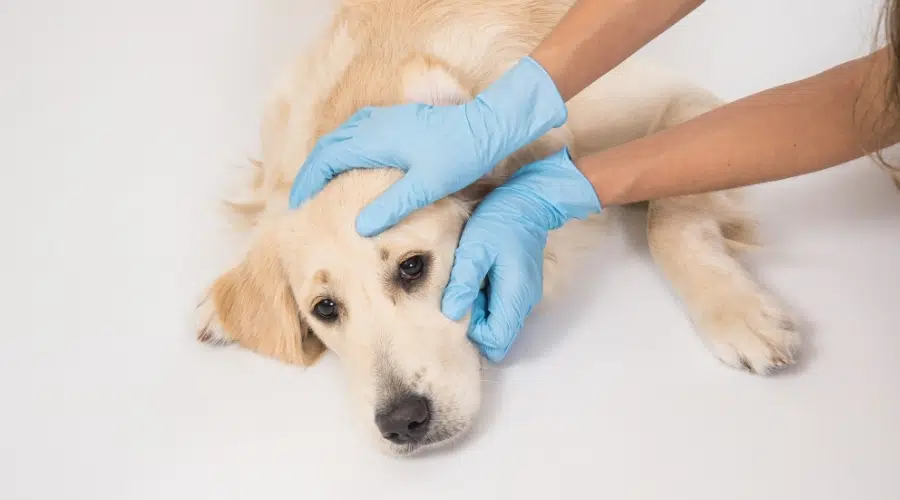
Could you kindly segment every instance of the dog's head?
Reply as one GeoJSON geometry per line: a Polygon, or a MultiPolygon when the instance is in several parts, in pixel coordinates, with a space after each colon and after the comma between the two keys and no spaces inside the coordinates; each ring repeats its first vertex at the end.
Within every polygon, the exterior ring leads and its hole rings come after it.
{"type": "MultiPolygon", "coordinates": [[[[441,314],[441,298],[450,274],[456,246],[472,205],[488,191],[489,181],[420,209],[393,227],[372,238],[359,237],[354,222],[361,209],[403,175],[396,169],[360,169],[341,174],[298,209],[281,212],[260,222],[250,248],[241,263],[214,281],[206,305],[211,310],[210,321],[201,333],[201,340],[229,342],[286,362],[307,366],[315,362],[328,348],[336,354],[347,371],[354,398],[359,404],[363,423],[389,453],[404,454],[456,437],[470,425],[480,406],[480,355],[467,337],[468,317],[457,323],[441,314]]],[[[404,78],[405,100],[447,105],[470,97],[448,73],[420,64],[408,74],[418,78],[404,78]]]]}
{"type": "Polygon", "coordinates": [[[480,399],[479,355],[466,336],[467,323],[448,320],[440,310],[441,297],[449,276],[455,248],[468,211],[464,203],[455,199],[442,200],[415,213],[379,236],[364,239],[357,234],[354,223],[360,209],[399,177],[397,170],[353,171],[334,179],[324,190],[299,209],[271,221],[261,232],[244,260],[214,283],[209,297],[216,316],[208,334],[293,364],[310,365],[328,348],[338,355],[348,373],[351,387],[366,425],[390,452],[404,454],[457,435],[467,427],[478,410],[480,399]]]}
{"type": "MultiPolygon", "coordinates": [[[[389,453],[406,454],[456,437],[469,427],[480,407],[480,354],[467,337],[468,317],[456,323],[441,314],[441,297],[448,281],[458,240],[470,211],[511,169],[557,150],[569,136],[549,135],[517,152],[496,167],[492,177],[417,211],[376,237],[359,237],[354,223],[361,210],[403,175],[396,169],[356,169],[340,175],[298,209],[287,211],[286,192],[272,198],[256,228],[256,237],[242,262],[214,282],[204,307],[208,313],[199,337],[206,342],[233,342],[258,353],[294,364],[310,366],[328,349],[336,353],[348,373],[354,398],[359,404],[362,422],[389,453]]],[[[438,62],[419,59],[406,64],[395,96],[380,99],[440,105],[470,100],[474,86],[467,88],[438,62]]],[[[364,103],[379,99],[352,94],[354,88],[385,93],[386,85],[369,85],[357,79],[370,73],[359,71],[350,84],[339,87],[349,94],[333,96],[320,118],[319,129],[330,130],[364,103]]]]}

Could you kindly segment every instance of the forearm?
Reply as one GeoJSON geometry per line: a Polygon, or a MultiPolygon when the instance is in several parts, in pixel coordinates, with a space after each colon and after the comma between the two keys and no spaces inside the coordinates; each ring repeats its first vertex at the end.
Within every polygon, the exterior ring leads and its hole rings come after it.
{"type": "Polygon", "coordinates": [[[564,100],[568,100],[616,66],[702,4],[705,0],[581,0],[576,2],[546,39],[541,42],[531,55],[551,76],[564,100]]]}
{"type": "MultiPolygon", "coordinates": [[[[603,205],[608,206],[737,187],[782,179],[831,167],[862,156],[871,151],[878,128],[878,119],[884,106],[883,96],[884,72],[889,63],[884,50],[873,55],[852,61],[810,78],[762,92],[721,107],[665,131],[577,160],[576,165],[593,185],[603,205]]],[[[899,139],[888,134],[889,143],[896,143],[899,139]]]]}

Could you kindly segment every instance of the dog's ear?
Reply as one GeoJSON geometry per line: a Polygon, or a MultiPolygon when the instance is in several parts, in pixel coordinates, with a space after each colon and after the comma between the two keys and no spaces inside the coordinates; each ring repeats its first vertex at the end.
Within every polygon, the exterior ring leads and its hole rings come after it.
{"type": "Polygon", "coordinates": [[[264,239],[256,244],[241,263],[218,278],[211,287],[206,302],[201,306],[208,309],[208,315],[197,336],[202,342],[213,344],[235,343],[256,353],[288,363],[309,366],[319,359],[327,348],[301,320],[297,305],[274,245],[270,239],[264,239]]]}

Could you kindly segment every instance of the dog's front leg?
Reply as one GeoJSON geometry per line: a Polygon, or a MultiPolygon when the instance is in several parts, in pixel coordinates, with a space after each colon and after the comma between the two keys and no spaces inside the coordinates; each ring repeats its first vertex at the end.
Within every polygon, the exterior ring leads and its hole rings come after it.
{"type": "Polygon", "coordinates": [[[785,365],[793,363],[795,349],[799,343],[799,337],[790,318],[774,298],[755,281],[733,255],[735,249],[753,242],[753,226],[728,193],[713,193],[651,202],[649,211],[648,236],[652,255],[684,303],[701,336],[716,356],[727,365],[760,374],[767,374],[785,365]]]}

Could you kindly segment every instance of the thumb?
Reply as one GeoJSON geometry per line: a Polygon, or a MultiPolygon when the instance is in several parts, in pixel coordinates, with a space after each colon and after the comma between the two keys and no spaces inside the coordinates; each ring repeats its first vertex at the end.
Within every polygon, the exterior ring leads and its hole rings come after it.
{"type": "MultiPolygon", "coordinates": [[[[481,285],[494,263],[494,259],[488,252],[483,245],[467,244],[463,243],[457,248],[449,282],[442,297],[442,313],[452,320],[458,321],[462,318],[479,296],[481,285]]],[[[472,321],[477,320],[473,315],[472,321]]]]}
{"type": "Polygon", "coordinates": [[[508,349],[502,349],[487,345],[479,341],[478,334],[474,331],[483,327],[487,312],[487,292],[483,290],[479,292],[472,310],[472,314],[470,323],[469,336],[477,346],[482,355],[490,361],[496,363],[501,361],[505,356],[508,349]]]}
{"type": "Polygon", "coordinates": [[[532,305],[529,299],[530,293],[514,281],[506,281],[492,277],[488,296],[487,313],[481,319],[471,326],[469,335],[472,341],[477,344],[484,355],[492,362],[499,362],[504,358],[521,330],[526,316],[531,312],[532,305]]]}
{"type": "Polygon", "coordinates": [[[412,212],[436,201],[430,193],[413,174],[407,173],[366,206],[357,217],[356,228],[359,234],[365,237],[377,235],[402,220],[412,212]]]}

